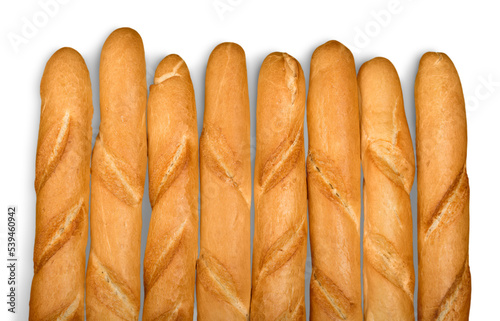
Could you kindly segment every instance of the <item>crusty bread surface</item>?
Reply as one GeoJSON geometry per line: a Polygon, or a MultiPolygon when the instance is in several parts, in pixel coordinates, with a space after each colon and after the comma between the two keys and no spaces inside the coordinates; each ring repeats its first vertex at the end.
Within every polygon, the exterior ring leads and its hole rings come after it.
{"type": "Polygon", "coordinates": [[[361,299],[360,234],[360,212],[361,208],[360,189],[360,143],[358,97],[355,65],[353,55],[345,46],[336,41],[329,41],[316,49],[312,55],[307,110],[309,147],[307,159],[307,170],[312,269],[310,288],[311,308],[311,320],[362,320],[361,299]]]}
{"type": "Polygon", "coordinates": [[[34,275],[31,287],[29,321],[44,320],[84,320],[85,260],[85,252],[88,235],[88,215],[91,147],[92,133],[91,125],[93,112],[90,76],[84,60],[78,52],[70,48],[62,48],[53,54],[47,63],[41,80],[40,93],[42,99],[35,174],[36,208],[36,231],[33,260],[34,264],[34,275]]]}
{"type": "Polygon", "coordinates": [[[92,156],[91,211],[90,221],[91,231],[91,245],[87,273],[86,311],[88,320],[138,320],[140,307],[140,254],[142,219],[142,200],[147,162],[146,119],[147,87],[144,49],[141,37],[136,31],[128,28],[121,28],[112,32],[105,42],[101,52],[100,71],[100,111],[101,121],[92,156]]]}
{"type": "Polygon", "coordinates": [[[239,45],[232,43],[222,43],[213,50],[208,61],[206,73],[204,121],[200,144],[201,204],[201,244],[200,254],[197,264],[197,306],[198,320],[248,320],[249,316],[251,285],[250,221],[251,187],[250,113],[245,53],[239,45]]]}
{"type": "Polygon", "coordinates": [[[469,186],[466,168],[467,142],[467,129],[464,96],[458,74],[453,63],[447,55],[443,53],[430,52],[423,55],[420,62],[415,84],[416,127],[418,194],[418,253],[419,259],[418,320],[468,320],[471,296],[471,277],[469,265],[469,186]]]}
{"type": "Polygon", "coordinates": [[[253,248],[252,290],[251,307],[251,320],[305,320],[305,301],[304,297],[307,242],[307,198],[303,128],[305,105],[305,83],[302,69],[297,60],[285,53],[272,53],[265,58],[260,71],[258,83],[257,112],[257,143],[254,180],[255,218],[255,230],[253,248]]]}
{"type": "Polygon", "coordinates": [[[412,216],[410,194],[414,178],[415,164],[413,147],[404,107],[403,95],[398,74],[395,68],[389,60],[378,57],[363,64],[358,75],[358,84],[360,89],[361,143],[361,151],[364,179],[364,234],[363,243],[364,311],[365,321],[387,320],[414,320],[413,296],[415,283],[413,261],[412,216]]]}
{"type": "Polygon", "coordinates": [[[143,315],[143,320],[193,320],[196,260],[198,252],[198,142],[196,107],[193,87],[187,65],[178,55],[173,54],[164,58],[157,67],[153,85],[151,86],[147,112],[148,118],[149,193],[152,210],[152,215],[148,233],[144,264],[144,275],[145,297],[143,315]]]}

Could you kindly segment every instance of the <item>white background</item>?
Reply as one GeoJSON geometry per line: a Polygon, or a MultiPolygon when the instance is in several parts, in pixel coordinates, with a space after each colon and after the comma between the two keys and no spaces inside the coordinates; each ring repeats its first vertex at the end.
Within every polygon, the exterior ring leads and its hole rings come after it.
{"type": "MultiPolygon", "coordinates": [[[[299,59],[308,80],[310,58],[315,48],[330,39],[340,40],[354,52],[357,66],[376,56],[384,56],[391,60],[399,72],[405,97],[405,106],[411,133],[415,138],[415,117],[413,97],[414,80],[421,55],[427,51],[441,51],[447,53],[455,63],[461,77],[467,104],[468,132],[468,171],[471,189],[470,210],[470,264],[472,276],[472,293],[471,320],[490,320],[497,317],[500,283],[499,262],[499,237],[500,215],[497,203],[500,178],[498,167],[500,160],[498,148],[500,110],[499,106],[500,90],[500,43],[498,36],[500,21],[495,1],[432,1],[428,0],[318,1],[209,0],[201,1],[89,1],[67,0],[11,1],[0,4],[0,67],[1,112],[0,221],[0,318],[6,320],[27,320],[30,287],[33,270],[32,258],[35,226],[34,168],[40,108],[39,85],[45,63],[55,50],[68,45],[78,50],[86,60],[93,84],[94,104],[93,139],[97,135],[99,121],[98,68],[101,48],[106,38],[115,28],[126,26],[134,28],[141,34],[145,46],[148,70],[148,83],[151,84],[155,68],[164,55],[178,53],[189,66],[196,93],[199,132],[202,127],[205,67],[210,52],[219,42],[230,41],[238,43],[246,50],[252,119],[252,158],[255,151],[255,110],[257,78],[260,65],[267,54],[274,51],[285,51],[299,59]],[[7,313],[6,225],[8,205],[18,205],[18,230],[17,313],[15,317],[7,313]],[[48,2],[57,4],[45,13],[43,4],[48,2]],[[35,30],[26,29],[35,20],[35,30]],[[12,44],[13,36],[23,43],[12,44]]],[[[143,243],[144,247],[150,213],[146,184],[144,202],[143,243]]],[[[416,215],[416,182],[412,194],[414,219],[416,215]]],[[[307,260],[307,293],[310,275],[310,259],[307,260]]]]}

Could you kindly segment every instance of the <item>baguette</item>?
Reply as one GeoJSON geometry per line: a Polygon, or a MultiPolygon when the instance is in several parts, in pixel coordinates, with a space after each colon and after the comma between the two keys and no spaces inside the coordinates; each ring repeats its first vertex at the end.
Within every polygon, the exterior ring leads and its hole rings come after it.
{"type": "Polygon", "coordinates": [[[272,53],[265,58],[260,71],[258,83],[257,112],[257,145],[255,165],[254,191],[255,201],[255,225],[252,279],[251,320],[306,320],[304,295],[307,242],[307,199],[303,127],[305,103],[305,81],[301,66],[294,58],[285,53],[272,53]]]}
{"type": "Polygon", "coordinates": [[[417,141],[418,211],[418,245],[419,267],[418,310],[419,320],[468,320],[471,296],[471,279],[468,255],[469,229],[469,186],[466,168],[467,140],[467,129],[464,97],[459,77],[454,65],[447,55],[440,53],[426,53],[421,58],[415,84],[416,125],[417,141]]]}
{"type": "Polygon", "coordinates": [[[105,42],[101,53],[100,72],[100,100],[101,122],[92,157],[91,216],[91,246],[87,272],[87,299],[86,311],[88,320],[138,320],[140,304],[140,252],[142,219],[141,215],[143,190],[145,178],[147,153],[145,112],[147,97],[145,58],[142,40],[138,33],[128,27],[113,31],[105,42]]]}
{"type": "Polygon", "coordinates": [[[347,48],[337,41],[329,41],[316,49],[312,56],[307,110],[308,118],[309,148],[307,162],[312,271],[310,287],[311,307],[311,320],[362,320],[361,300],[360,233],[360,212],[361,208],[360,193],[360,143],[358,97],[355,65],[353,56],[347,48]]]}
{"type": "Polygon", "coordinates": [[[70,48],[62,48],[53,54],[47,63],[41,81],[40,91],[42,102],[36,160],[35,189],[37,195],[36,210],[36,230],[34,250],[34,275],[31,288],[29,320],[84,320],[85,252],[88,234],[88,211],[92,130],[91,125],[93,112],[90,76],[84,60],[78,52],[70,48]]]}
{"type": "Polygon", "coordinates": [[[143,320],[193,320],[193,314],[196,260],[198,249],[198,141],[196,107],[193,87],[188,68],[184,61],[178,55],[169,55],[160,62],[155,73],[154,83],[151,87],[148,108],[149,195],[152,208],[152,215],[148,233],[144,264],[144,275],[145,297],[143,315],[143,320]]]}
{"type": "Polygon", "coordinates": [[[239,45],[232,43],[224,43],[217,46],[211,54],[207,65],[205,89],[205,106],[203,130],[200,140],[201,204],[201,250],[197,265],[197,294],[198,320],[248,320],[249,314],[251,284],[250,221],[251,193],[250,117],[245,53],[239,45]]]}
{"type": "Polygon", "coordinates": [[[384,58],[375,58],[363,64],[358,74],[361,103],[361,153],[364,177],[364,236],[363,240],[364,309],[365,320],[414,320],[413,296],[414,286],[413,251],[412,240],[412,219],[410,193],[414,179],[415,163],[412,141],[406,118],[402,91],[398,74],[391,62],[384,58]]]}

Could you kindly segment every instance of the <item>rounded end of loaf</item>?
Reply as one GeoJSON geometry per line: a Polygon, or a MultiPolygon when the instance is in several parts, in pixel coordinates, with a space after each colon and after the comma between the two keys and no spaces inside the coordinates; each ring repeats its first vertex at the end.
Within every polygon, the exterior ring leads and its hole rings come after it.
{"type": "Polygon", "coordinates": [[[458,73],[453,62],[445,53],[437,52],[427,52],[421,57],[415,83],[415,94],[417,94],[417,89],[421,83],[421,79],[424,78],[429,79],[437,76],[441,78],[446,74],[446,78],[452,75],[456,80],[451,78],[446,81],[460,81],[459,78],[458,73]]]}
{"type": "Polygon", "coordinates": [[[294,76],[298,76],[300,70],[302,71],[300,63],[292,56],[285,52],[273,52],[268,55],[264,60],[262,64],[261,71],[268,69],[274,68],[278,68],[283,70],[286,71],[287,67],[293,72],[294,76]]]}
{"type": "Polygon", "coordinates": [[[364,63],[363,63],[359,70],[358,75],[358,81],[366,75],[370,75],[373,73],[377,73],[381,72],[386,73],[392,73],[396,72],[396,76],[397,74],[396,69],[390,60],[386,58],[382,57],[376,57],[364,63]]]}
{"type": "Polygon", "coordinates": [[[223,59],[227,57],[228,56],[245,56],[245,52],[241,46],[235,43],[231,42],[223,42],[225,43],[221,43],[215,47],[210,55],[209,60],[209,61],[215,59],[223,59]]]}
{"type": "MultiPolygon", "coordinates": [[[[207,64],[205,80],[205,97],[204,130],[207,126],[211,127],[215,126],[223,131],[236,131],[242,135],[243,125],[249,130],[249,106],[248,89],[247,72],[245,52],[238,44],[226,42],[216,46],[210,55],[207,64]]],[[[240,149],[241,137],[234,137],[228,137],[231,147],[240,149]]]]}
{"type": "Polygon", "coordinates": [[[439,196],[445,194],[453,181],[459,177],[465,166],[467,151],[467,124],[464,95],[458,73],[452,61],[446,54],[437,52],[427,52],[421,57],[415,83],[416,136],[417,154],[417,168],[419,186],[434,185],[432,192],[423,188],[419,188],[419,204],[429,204],[431,209],[440,201],[439,196]],[[435,177],[434,172],[440,172],[439,177],[435,177]],[[427,196],[422,195],[426,191],[427,196]]]}
{"type": "Polygon", "coordinates": [[[263,122],[257,121],[257,132],[263,133],[257,137],[275,137],[287,129],[291,121],[299,117],[303,117],[305,106],[305,81],[303,71],[300,64],[295,58],[288,54],[283,52],[273,52],[264,59],[259,74],[257,96],[257,119],[269,119],[263,122]]]}
{"type": "Polygon", "coordinates": [[[67,143],[71,126],[80,126],[86,130],[88,145],[90,149],[91,133],[91,125],[93,112],[91,82],[90,77],[85,61],[78,51],[72,48],[65,47],[56,51],[47,62],[40,84],[40,95],[42,100],[36,162],[35,189],[36,193],[40,192],[42,187],[64,152],[64,148],[60,149],[56,148],[62,146],[67,143]]]}
{"type": "MultiPolygon", "coordinates": [[[[127,27],[114,30],[108,37],[103,46],[101,54],[101,63],[100,61],[101,68],[100,73],[102,73],[102,69],[108,65],[111,66],[121,65],[116,63],[117,60],[126,63],[123,59],[137,59],[137,57],[141,57],[144,65],[144,76],[145,74],[145,67],[144,48],[142,39],[138,32],[130,28],[127,27]]],[[[137,61],[134,61],[134,64],[137,65],[137,61]]],[[[139,67],[135,65],[134,68],[139,67]]]]}
{"type": "Polygon", "coordinates": [[[421,57],[420,62],[420,67],[428,66],[432,66],[436,67],[440,65],[442,63],[447,64],[452,63],[450,58],[444,53],[438,52],[427,52],[421,57]]]}
{"type": "MultiPolygon", "coordinates": [[[[356,79],[356,68],[353,56],[349,49],[339,42],[333,40],[327,42],[316,48],[311,58],[311,62],[307,109],[308,113],[307,117],[309,137],[309,155],[315,158],[322,154],[326,157],[337,157],[338,160],[342,159],[342,165],[338,164],[339,168],[352,168],[351,158],[359,158],[359,116],[358,91],[356,79]],[[334,132],[335,139],[330,138],[334,132]],[[343,156],[338,154],[339,150],[343,156]]],[[[350,170],[341,175],[351,175],[350,170]]]]}
{"type": "Polygon", "coordinates": [[[413,181],[415,166],[413,146],[408,126],[404,107],[403,94],[399,77],[396,68],[387,58],[377,57],[366,62],[362,65],[358,73],[358,85],[360,92],[360,112],[362,128],[362,159],[364,159],[366,150],[370,150],[375,159],[384,159],[391,163],[393,167],[398,168],[398,172],[401,177],[406,191],[410,192],[413,181]]]}
{"type": "Polygon", "coordinates": [[[325,66],[332,59],[343,61],[347,63],[354,63],[354,57],[351,51],[345,46],[340,42],[335,40],[331,40],[316,48],[312,56],[311,64],[320,62],[321,63],[325,63],[325,66]]]}
{"type": "MultiPolygon", "coordinates": [[[[146,102],[147,92],[146,67],[144,46],[140,35],[134,30],[130,28],[120,28],[112,32],[106,40],[102,48],[101,55],[99,72],[100,98],[101,107],[105,105],[105,108],[101,108],[101,117],[105,114],[113,111],[116,107],[108,108],[116,104],[115,96],[121,96],[121,90],[125,88],[128,93],[128,97],[135,97],[137,103],[141,100],[141,105],[146,102]]],[[[117,105],[124,106],[123,102],[117,105]]],[[[101,121],[101,131],[103,130],[101,121]]]]}
{"type": "MultiPolygon", "coordinates": [[[[392,110],[398,106],[397,104],[403,104],[402,93],[399,76],[396,69],[389,59],[381,57],[376,57],[362,64],[357,75],[358,86],[360,95],[360,109],[361,115],[365,112],[376,112],[377,106],[379,109],[386,108],[392,110]],[[370,99],[370,103],[363,105],[363,99],[370,99]],[[396,105],[393,101],[396,100],[396,105]]],[[[392,112],[388,114],[387,111],[382,115],[394,117],[392,112]]],[[[377,112],[384,112],[381,109],[377,112]]]]}
{"type": "Polygon", "coordinates": [[[449,133],[450,137],[449,143],[453,144],[457,141],[467,141],[465,100],[459,74],[453,62],[445,53],[435,52],[427,52],[421,57],[414,87],[415,97],[417,140],[417,148],[420,140],[418,133],[432,128],[441,130],[446,127],[448,123],[453,123],[455,128],[455,133],[449,133]],[[450,119],[455,119],[454,123],[450,119]],[[428,121],[432,122],[433,126],[428,121]]]}
{"type": "Polygon", "coordinates": [[[188,67],[184,61],[179,55],[175,54],[170,54],[163,59],[159,64],[157,68],[155,73],[154,84],[156,85],[161,83],[171,78],[176,77],[190,77],[188,67]]]}
{"type": "Polygon", "coordinates": [[[76,50],[70,47],[63,47],[56,51],[51,57],[47,63],[46,68],[58,63],[69,61],[70,62],[85,63],[83,58],[80,53],[76,50]]]}
{"type": "Polygon", "coordinates": [[[458,73],[453,62],[445,53],[437,52],[427,52],[421,57],[415,83],[415,89],[417,89],[420,84],[420,80],[425,77],[430,82],[436,82],[432,78],[437,77],[449,83],[458,81],[460,82],[459,78],[458,73]]]}
{"type": "Polygon", "coordinates": [[[433,98],[440,96],[436,90],[441,90],[439,86],[445,86],[442,89],[454,94],[456,98],[460,98],[459,103],[465,106],[461,84],[459,76],[454,64],[450,58],[445,53],[435,52],[427,52],[421,57],[415,83],[415,96],[417,115],[418,120],[419,106],[420,99],[424,93],[433,98]]]}
{"type": "Polygon", "coordinates": [[[115,30],[108,36],[104,45],[105,46],[110,43],[118,41],[125,40],[128,42],[140,42],[142,46],[142,39],[138,32],[135,30],[131,28],[127,27],[123,27],[115,30]]]}
{"type": "MultiPolygon", "coordinates": [[[[263,83],[266,81],[277,84],[283,84],[287,91],[289,91],[291,95],[291,104],[293,104],[297,95],[298,90],[305,86],[304,75],[300,63],[292,56],[284,52],[273,52],[265,58],[262,64],[259,75],[259,83],[263,83]]],[[[266,86],[269,87],[276,87],[274,86],[266,86]]]]}
{"type": "Polygon", "coordinates": [[[76,81],[80,81],[82,78],[88,80],[90,86],[90,76],[85,61],[79,52],[72,48],[68,47],[63,47],[55,52],[48,61],[45,67],[41,82],[41,91],[46,90],[49,86],[53,87],[50,84],[56,81],[61,85],[63,84],[61,77],[66,78],[65,82],[76,81]]]}
{"type": "MultiPolygon", "coordinates": [[[[277,144],[282,135],[289,135],[290,128],[298,125],[297,119],[303,119],[305,104],[305,81],[303,72],[299,62],[294,57],[282,52],[273,52],[266,57],[263,62],[259,74],[257,96],[257,141],[262,140],[266,141],[269,139],[277,144]]],[[[261,146],[257,143],[257,151],[261,150],[261,146]]],[[[274,145],[270,142],[269,146],[274,145]]]]}

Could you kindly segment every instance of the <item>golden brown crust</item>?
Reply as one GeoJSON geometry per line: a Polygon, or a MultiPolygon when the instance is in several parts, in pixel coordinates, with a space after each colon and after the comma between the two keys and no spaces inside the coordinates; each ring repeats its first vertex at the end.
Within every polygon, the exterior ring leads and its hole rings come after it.
{"type": "Polygon", "coordinates": [[[247,320],[249,315],[251,283],[250,246],[251,165],[250,148],[250,116],[245,53],[239,45],[232,43],[224,43],[217,46],[211,54],[207,66],[206,77],[204,123],[200,143],[201,197],[201,249],[197,267],[197,298],[198,320],[247,320]]]}
{"type": "Polygon", "coordinates": [[[53,54],[45,68],[40,88],[42,102],[36,162],[35,185],[37,195],[36,214],[36,231],[34,251],[34,275],[31,290],[29,320],[84,320],[85,251],[88,232],[88,209],[91,143],[92,132],[91,125],[93,110],[90,77],[84,60],[78,52],[70,48],[62,48],[53,54]]]}
{"type": "Polygon", "coordinates": [[[467,136],[465,104],[459,76],[451,60],[445,54],[428,52],[421,59],[415,83],[415,98],[416,112],[418,180],[418,226],[419,270],[418,308],[419,320],[468,320],[471,294],[471,282],[468,261],[469,217],[469,187],[466,169],[467,136]]]}
{"type": "Polygon", "coordinates": [[[188,68],[184,61],[178,55],[169,55],[160,62],[155,72],[155,84],[151,86],[148,104],[148,145],[149,167],[149,190],[152,212],[147,241],[144,263],[144,275],[145,297],[143,315],[143,320],[191,320],[193,315],[196,258],[198,251],[197,243],[198,229],[198,143],[196,109],[194,92],[188,68]]]}
{"type": "Polygon", "coordinates": [[[91,222],[91,247],[87,272],[87,288],[86,311],[88,320],[137,320],[139,315],[140,301],[140,247],[142,219],[141,214],[147,155],[145,112],[147,96],[145,61],[144,50],[142,40],[138,33],[128,28],[122,28],[114,31],[107,39],[102,49],[100,67],[100,101],[101,121],[98,136],[94,147],[92,161],[91,222]]]}
{"type": "Polygon", "coordinates": [[[302,68],[294,58],[285,53],[272,53],[265,58],[260,71],[258,86],[257,111],[257,149],[255,165],[254,189],[255,205],[255,226],[252,280],[251,320],[305,320],[304,281],[307,240],[307,204],[303,133],[303,126],[305,102],[305,83],[302,68]]]}
{"type": "Polygon", "coordinates": [[[312,57],[308,101],[309,153],[307,163],[310,231],[313,271],[311,279],[311,320],[335,319],[362,320],[360,266],[360,161],[358,95],[354,59],[350,51],[338,41],[329,41],[316,49],[312,57]]]}
{"type": "Polygon", "coordinates": [[[361,150],[364,178],[364,209],[365,213],[363,246],[364,250],[364,310],[365,320],[414,320],[413,296],[414,286],[413,252],[412,243],[412,222],[410,192],[413,183],[415,166],[412,142],[405,114],[402,91],[397,71],[389,60],[378,57],[363,64],[358,75],[361,104],[361,150]]]}

